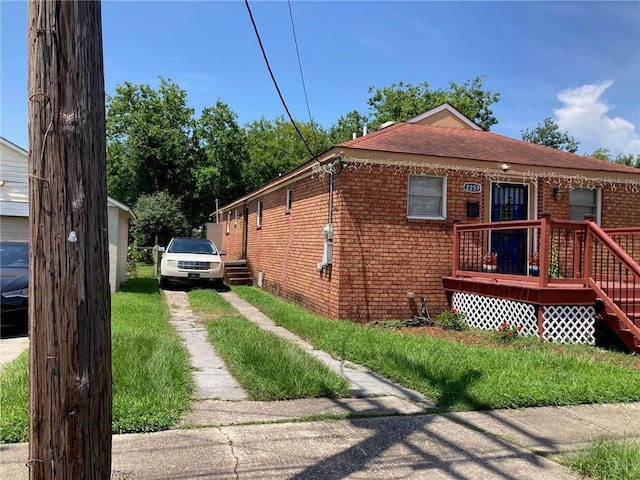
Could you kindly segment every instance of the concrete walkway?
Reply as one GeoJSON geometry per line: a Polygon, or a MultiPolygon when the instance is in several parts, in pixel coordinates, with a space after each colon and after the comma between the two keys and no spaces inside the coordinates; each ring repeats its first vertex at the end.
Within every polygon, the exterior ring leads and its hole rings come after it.
{"type": "Polygon", "coordinates": [[[346,379],[350,385],[352,395],[356,397],[369,396],[379,396],[392,395],[409,399],[426,407],[435,407],[435,405],[418,392],[401,386],[391,382],[361,366],[344,360],[336,360],[324,351],[318,350],[301,338],[282,327],[278,326],[269,318],[252,305],[242,299],[232,292],[222,292],[221,295],[246,318],[260,327],[296,344],[313,356],[324,363],[336,373],[346,379]]]}
{"type": "Polygon", "coordinates": [[[25,334],[25,336],[10,338],[4,338],[0,339],[0,370],[4,368],[4,366],[12,361],[19,356],[22,352],[28,348],[29,344],[29,339],[25,334]]]}
{"type": "Polygon", "coordinates": [[[248,398],[247,394],[242,387],[229,372],[226,366],[217,354],[208,339],[206,329],[193,313],[186,293],[182,291],[163,290],[169,309],[170,323],[182,338],[189,353],[192,365],[194,369],[193,373],[196,389],[196,398],[201,399],[243,400],[248,398]]]}

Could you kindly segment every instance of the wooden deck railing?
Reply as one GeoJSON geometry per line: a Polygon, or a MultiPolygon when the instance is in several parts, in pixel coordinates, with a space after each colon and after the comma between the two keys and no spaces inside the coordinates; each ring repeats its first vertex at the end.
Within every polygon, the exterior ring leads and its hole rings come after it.
{"type": "Polygon", "coordinates": [[[620,329],[627,331],[635,337],[640,345],[640,233],[639,227],[608,229],[604,230],[592,221],[556,221],[544,214],[540,220],[534,220],[469,224],[454,224],[453,251],[453,277],[485,277],[497,280],[528,282],[541,288],[560,283],[580,285],[593,289],[606,306],[620,321],[620,329]]]}
{"type": "Polygon", "coordinates": [[[544,287],[551,283],[580,283],[587,286],[583,274],[585,232],[587,227],[587,222],[565,221],[555,221],[547,215],[538,220],[532,220],[454,225],[453,250],[453,277],[477,277],[500,278],[528,282],[544,287]]]}
{"type": "MultiPolygon", "coordinates": [[[[640,265],[620,244],[612,239],[621,232],[616,230],[613,234],[602,229],[593,222],[588,222],[585,243],[585,279],[590,287],[596,291],[609,310],[617,316],[623,328],[630,331],[640,342],[640,265]]],[[[625,229],[624,236],[634,238],[640,233],[640,229],[625,229]]]]}

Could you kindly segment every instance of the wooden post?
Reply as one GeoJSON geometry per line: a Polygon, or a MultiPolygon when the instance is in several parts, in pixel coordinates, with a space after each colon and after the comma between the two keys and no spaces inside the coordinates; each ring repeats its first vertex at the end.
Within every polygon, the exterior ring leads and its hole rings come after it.
{"type": "Polygon", "coordinates": [[[30,261],[29,327],[30,337],[30,379],[29,465],[31,479],[109,479],[111,467],[111,435],[112,413],[109,270],[106,189],[106,154],[105,105],[100,3],[91,1],[50,1],[30,0],[28,41],[29,143],[30,261]]]}
{"type": "Polygon", "coordinates": [[[540,236],[539,255],[540,259],[539,264],[539,277],[538,281],[540,287],[547,287],[549,282],[549,274],[550,260],[549,262],[551,239],[551,215],[548,211],[541,213],[541,223],[540,236]]]}

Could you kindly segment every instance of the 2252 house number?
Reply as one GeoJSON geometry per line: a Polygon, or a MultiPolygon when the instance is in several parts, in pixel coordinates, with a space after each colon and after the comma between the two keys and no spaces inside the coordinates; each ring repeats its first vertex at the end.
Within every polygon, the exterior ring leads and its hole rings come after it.
{"type": "Polygon", "coordinates": [[[463,188],[464,192],[469,193],[479,193],[483,190],[481,184],[477,183],[473,183],[469,182],[470,183],[464,183],[463,188]]]}

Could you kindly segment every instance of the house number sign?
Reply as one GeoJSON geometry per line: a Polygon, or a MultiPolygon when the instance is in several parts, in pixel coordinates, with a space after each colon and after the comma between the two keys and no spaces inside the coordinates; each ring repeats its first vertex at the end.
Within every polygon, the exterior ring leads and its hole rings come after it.
{"type": "Polygon", "coordinates": [[[468,183],[464,183],[463,188],[464,192],[469,193],[479,193],[483,190],[481,184],[472,182],[466,182],[468,183]]]}

